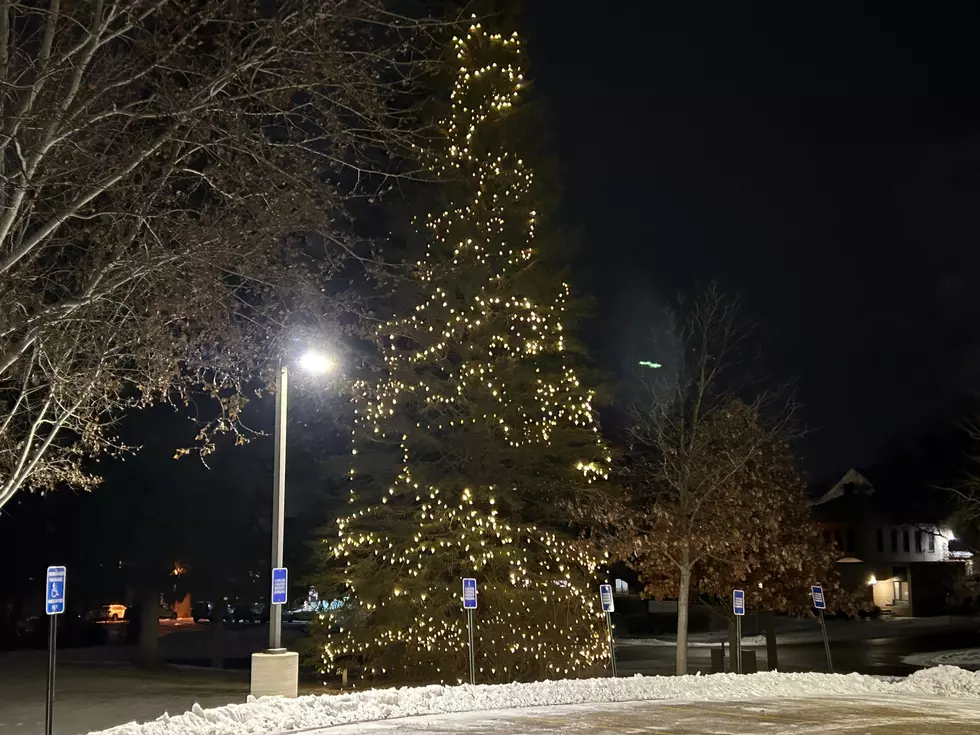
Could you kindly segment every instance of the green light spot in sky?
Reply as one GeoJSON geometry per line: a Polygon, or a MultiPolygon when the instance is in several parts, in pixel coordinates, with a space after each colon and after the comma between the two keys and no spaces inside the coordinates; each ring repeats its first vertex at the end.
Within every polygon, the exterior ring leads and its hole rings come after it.
{"type": "Polygon", "coordinates": [[[640,361],[639,364],[641,366],[656,369],[663,366],[659,363],[648,361],[640,361]]]}

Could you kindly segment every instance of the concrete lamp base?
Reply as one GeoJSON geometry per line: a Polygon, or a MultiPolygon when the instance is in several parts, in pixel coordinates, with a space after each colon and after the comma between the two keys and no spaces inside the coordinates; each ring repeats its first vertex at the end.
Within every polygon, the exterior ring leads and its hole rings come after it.
{"type": "Polygon", "coordinates": [[[250,694],[255,697],[272,696],[297,697],[298,691],[298,652],[283,651],[256,653],[252,654],[251,661],[250,694]]]}

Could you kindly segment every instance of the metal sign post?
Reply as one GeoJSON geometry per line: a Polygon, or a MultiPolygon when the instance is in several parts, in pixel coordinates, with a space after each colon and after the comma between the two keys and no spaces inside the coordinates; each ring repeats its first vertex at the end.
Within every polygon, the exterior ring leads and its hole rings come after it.
{"type": "Polygon", "coordinates": [[[813,585],[811,588],[811,593],[814,608],[818,610],[819,621],[821,628],[827,662],[829,672],[833,674],[833,669],[831,653],[828,636],[825,623],[824,612],[826,608],[826,599],[821,585],[813,585]]]}
{"type": "Polygon", "coordinates": [[[617,678],[617,670],[611,615],[615,610],[612,590],[612,586],[608,584],[602,584],[600,587],[600,598],[601,606],[605,616],[607,627],[608,642],[612,676],[617,678]]]}
{"type": "Polygon", "coordinates": [[[45,607],[49,622],[47,683],[45,713],[45,735],[51,735],[53,728],[53,715],[57,636],[57,616],[65,612],[65,594],[66,568],[62,566],[52,566],[47,568],[46,581],[45,607]]]}
{"type": "Polygon", "coordinates": [[[745,614],[745,594],[743,590],[733,590],[733,610],[736,617],[736,645],[735,652],[736,673],[742,674],[742,618],[745,614]]]}
{"type": "Polygon", "coordinates": [[[462,580],[463,588],[463,606],[467,613],[469,658],[470,684],[475,686],[475,654],[474,631],[474,617],[473,612],[477,607],[477,583],[475,578],[465,578],[462,580]]]}

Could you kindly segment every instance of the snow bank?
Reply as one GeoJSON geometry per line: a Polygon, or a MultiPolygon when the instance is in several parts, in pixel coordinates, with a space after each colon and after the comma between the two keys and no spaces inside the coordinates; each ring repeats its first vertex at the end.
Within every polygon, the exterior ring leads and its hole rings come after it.
{"type": "Polygon", "coordinates": [[[973,669],[980,668],[980,648],[963,649],[913,654],[903,657],[902,662],[919,666],[933,666],[946,665],[963,667],[973,669]]]}
{"type": "Polygon", "coordinates": [[[972,672],[957,667],[944,665],[934,668],[917,671],[905,679],[899,681],[892,691],[899,693],[980,699],[980,672],[972,672]]]}
{"type": "MultiPolygon", "coordinates": [[[[676,647],[676,640],[652,638],[622,638],[615,641],[616,647],[646,646],[659,647],[676,647]]],[[[707,634],[700,638],[693,637],[688,640],[688,648],[716,648],[722,643],[728,645],[729,640],[725,632],[715,634],[707,634]]],[[[743,647],[764,647],[767,639],[762,634],[753,636],[743,636],[742,641],[743,647]]],[[[777,643],[787,643],[782,635],[777,638],[777,643]]],[[[815,641],[822,642],[822,635],[818,631],[815,641]]],[[[811,642],[807,640],[803,642],[811,642]]]]}
{"type": "Polygon", "coordinates": [[[206,710],[196,705],[190,712],[174,717],[165,716],[144,724],[131,723],[90,735],[268,735],[298,730],[419,715],[443,714],[540,706],[650,700],[723,701],[818,696],[855,696],[869,694],[937,695],[980,699],[980,674],[945,666],[916,672],[906,679],[899,680],[859,675],[803,674],[767,672],[750,675],[719,674],[707,676],[611,678],[551,681],[524,684],[440,686],[365,691],[349,694],[304,696],[294,699],[268,697],[206,710]]]}
{"type": "MultiPolygon", "coordinates": [[[[890,618],[871,620],[827,620],[827,631],[831,642],[907,636],[929,632],[953,632],[961,630],[980,631],[980,619],[970,616],[934,618],[890,618]]],[[[822,633],[816,621],[778,618],[776,639],[779,645],[792,645],[822,643],[822,633]]],[[[716,646],[722,642],[728,643],[728,631],[714,631],[691,634],[688,640],[689,647],[696,648],[716,646]]],[[[643,638],[617,637],[616,647],[641,646],[676,646],[676,638],[643,638]]],[[[743,646],[758,647],[765,646],[765,635],[743,636],[743,646]]]]}

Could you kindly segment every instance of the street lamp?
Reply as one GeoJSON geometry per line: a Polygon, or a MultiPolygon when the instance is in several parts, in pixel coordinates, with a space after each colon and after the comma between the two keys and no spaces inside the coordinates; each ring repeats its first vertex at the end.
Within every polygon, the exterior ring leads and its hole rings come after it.
{"type": "Polygon", "coordinates": [[[334,363],[332,359],[322,353],[312,351],[308,351],[302,355],[299,361],[300,367],[305,371],[312,374],[324,374],[329,372],[334,368],[334,363]]]}
{"type": "MultiPolygon", "coordinates": [[[[298,688],[298,654],[286,650],[281,644],[282,606],[272,604],[270,595],[269,615],[270,621],[268,651],[252,655],[251,692],[253,696],[279,695],[296,697],[298,688]]],[[[272,569],[283,567],[283,553],[286,457],[286,429],[288,398],[288,370],[286,364],[281,364],[276,379],[276,398],[274,440],[274,473],[272,531],[272,569]]],[[[298,363],[301,369],[312,374],[326,374],[334,368],[334,362],[327,355],[313,351],[308,351],[300,357],[298,363]]]]}
{"type": "MultiPolygon", "coordinates": [[[[286,364],[282,364],[277,375],[276,386],[274,482],[272,528],[272,569],[283,567],[283,540],[284,530],[286,427],[288,400],[288,372],[286,364]]],[[[324,374],[333,369],[333,361],[326,355],[313,351],[308,351],[299,358],[299,367],[310,374],[324,374]]],[[[269,653],[284,652],[281,641],[282,606],[270,604],[269,653]]]]}

